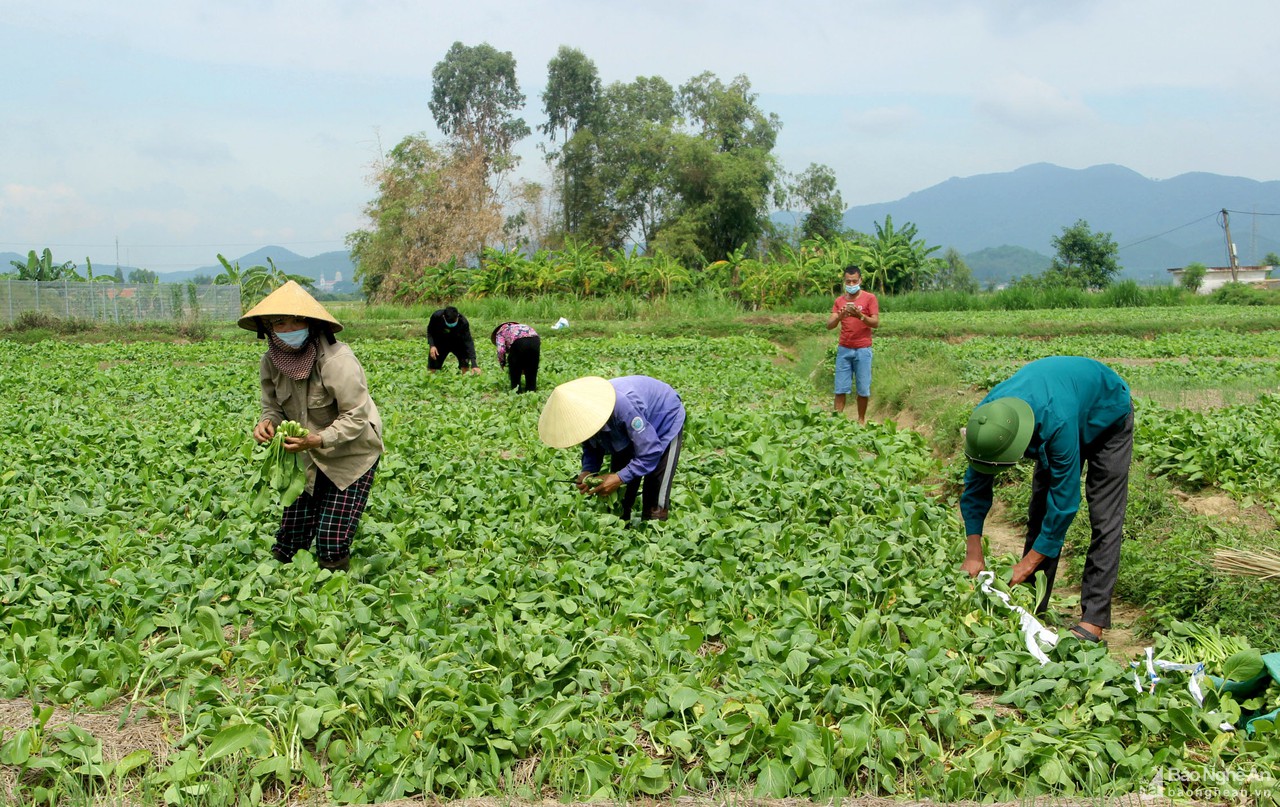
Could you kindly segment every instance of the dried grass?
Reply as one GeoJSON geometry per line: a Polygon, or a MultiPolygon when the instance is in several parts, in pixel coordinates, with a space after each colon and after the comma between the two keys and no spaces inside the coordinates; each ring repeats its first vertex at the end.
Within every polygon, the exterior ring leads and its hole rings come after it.
{"type": "Polygon", "coordinates": [[[1268,552],[1219,548],[1214,552],[1214,567],[1220,571],[1230,574],[1258,577],[1265,580],[1280,578],[1280,556],[1268,552]]]}

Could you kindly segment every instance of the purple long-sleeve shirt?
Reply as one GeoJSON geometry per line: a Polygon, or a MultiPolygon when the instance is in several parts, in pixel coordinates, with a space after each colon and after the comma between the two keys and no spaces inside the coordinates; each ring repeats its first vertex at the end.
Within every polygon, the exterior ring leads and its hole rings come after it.
{"type": "Polygon", "coordinates": [[[603,428],[583,443],[582,471],[594,473],[600,470],[604,454],[615,454],[633,446],[634,455],[631,461],[617,473],[623,483],[629,483],[650,473],[655,469],[663,453],[684,427],[686,413],[679,396],[671,386],[652,377],[636,375],[610,379],[617,394],[613,412],[603,428]]]}

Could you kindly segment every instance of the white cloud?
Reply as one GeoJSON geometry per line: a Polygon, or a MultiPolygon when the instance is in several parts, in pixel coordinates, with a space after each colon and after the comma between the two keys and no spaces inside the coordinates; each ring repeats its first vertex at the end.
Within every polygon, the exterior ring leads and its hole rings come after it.
{"type": "Polygon", "coordinates": [[[95,207],[84,200],[76,189],[66,184],[56,183],[44,186],[9,184],[0,186],[0,221],[5,222],[5,229],[11,232],[20,232],[26,229],[63,229],[85,225],[91,226],[101,221],[101,215],[95,207]]]}
{"type": "MultiPolygon", "coordinates": [[[[1265,61],[1280,25],[1280,4],[1270,0],[1124,0],[817,0],[781,5],[771,0],[657,0],[637,5],[575,0],[520,3],[503,0],[138,0],[110,5],[91,0],[0,0],[0,31],[14,63],[59,54],[5,93],[12,112],[0,135],[4,188],[0,193],[0,238],[44,243],[173,244],[153,262],[168,267],[212,263],[212,245],[248,244],[261,236],[305,254],[339,248],[374,191],[367,181],[372,158],[414,131],[434,132],[428,106],[431,70],[455,40],[513,52],[531,123],[538,123],[546,64],[561,44],[579,48],[595,62],[605,83],[659,74],[676,85],[707,69],[726,80],[744,73],[760,96],[787,104],[777,154],[791,172],[814,162],[834,167],[849,204],[889,201],[946,179],[1045,161],[1075,167],[1115,161],[1157,178],[1198,170],[1280,179],[1280,161],[1265,134],[1280,125],[1280,79],[1265,61]],[[1249,125],[1216,126],[1225,119],[1249,125]]],[[[526,177],[545,173],[534,137],[520,145],[526,177]]]]}
{"type": "Polygon", "coordinates": [[[877,107],[862,111],[845,113],[846,124],[851,130],[865,134],[882,137],[901,133],[919,124],[923,118],[916,108],[904,105],[877,107]]]}
{"type": "Polygon", "coordinates": [[[1097,116],[1080,99],[1071,97],[1060,89],[1034,77],[1014,74],[981,91],[976,100],[975,107],[980,114],[1001,124],[1029,134],[1037,134],[1067,126],[1079,126],[1095,121],[1097,116]]]}

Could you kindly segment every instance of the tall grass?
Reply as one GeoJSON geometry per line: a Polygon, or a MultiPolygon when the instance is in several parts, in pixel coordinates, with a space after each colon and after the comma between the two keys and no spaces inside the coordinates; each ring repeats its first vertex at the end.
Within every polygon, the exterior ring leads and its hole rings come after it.
{"type": "MultiPolygon", "coordinates": [[[[1093,292],[1067,287],[1034,288],[1026,286],[1013,286],[996,291],[973,294],[951,291],[914,292],[881,298],[881,309],[890,312],[993,311],[1020,311],[1204,305],[1213,302],[1208,296],[1191,294],[1176,286],[1158,286],[1144,287],[1131,280],[1123,280],[1100,292],[1093,292]]],[[[1247,304],[1255,304],[1256,297],[1250,297],[1247,304]]]]}
{"type": "MultiPolygon", "coordinates": [[[[648,300],[636,296],[618,295],[596,298],[580,298],[569,296],[543,296],[531,298],[490,298],[457,300],[453,303],[471,322],[521,321],[532,324],[553,323],[563,317],[569,321],[634,320],[661,320],[673,317],[690,319],[738,316],[744,310],[738,303],[715,293],[648,300]]],[[[364,321],[393,321],[416,320],[425,324],[430,315],[441,306],[349,303],[330,303],[326,306],[339,320],[345,315],[364,321]]]]}

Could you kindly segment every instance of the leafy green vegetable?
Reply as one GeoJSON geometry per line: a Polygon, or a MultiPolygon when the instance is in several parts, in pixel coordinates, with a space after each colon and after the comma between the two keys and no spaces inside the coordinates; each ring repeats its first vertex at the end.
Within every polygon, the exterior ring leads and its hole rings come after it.
{"type": "Polygon", "coordinates": [[[1242,682],[1252,680],[1261,674],[1264,668],[1264,663],[1259,651],[1252,649],[1248,649],[1233,654],[1221,664],[1221,677],[1228,680],[1242,682]]]}
{"type": "Polygon", "coordinates": [[[280,493],[283,507],[292,505],[305,488],[307,476],[306,469],[300,453],[287,451],[284,446],[284,438],[308,436],[309,430],[294,421],[286,420],[277,426],[273,437],[266,446],[266,452],[260,468],[251,481],[251,487],[258,488],[252,507],[256,513],[268,506],[272,492],[280,493]]]}
{"type": "MultiPolygon", "coordinates": [[[[243,472],[256,455],[241,426],[257,415],[251,382],[262,350],[254,344],[42,344],[39,353],[0,339],[0,378],[11,393],[0,413],[0,697],[119,714],[157,713],[174,729],[173,748],[116,768],[171,803],[248,804],[265,788],[282,799],[372,803],[414,796],[623,800],[732,792],[810,799],[905,794],[942,801],[1012,801],[1038,794],[1102,799],[1148,787],[1155,769],[1190,770],[1209,757],[1232,770],[1273,770],[1280,761],[1280,739],[1225,737],[1173,675],[1153,694],[1135,691],[1131,672],[1100,648],[1062,642],[1044,668],[1029,660],[1015,619],[957,570],[962,533],[953,501],[938,490],[939,464],[924,436],[886,421],[855,429],[828,414],[828,392],[776,361],[773,344],[749,337],[656,339],[624,336],[546,340],[547,387],[578,376],[652,373],[679,388],[691,415],[681,462],[706,473],[676,475],[672,521],[628,529],[611,508],[585,507],[564,474],[547,474],[565,455],[539,443],[534,426],[544,397],[489,394],[484,377],[428,373],[413,341],[365,340],[357,348],[386,420],[386,448],[352,554],[352,574],[332,576],[304,552],[287,565],[264,561],[270,524],[251,513],[243,472]]],[[[0,736],[0,773],[26,790],[12,800],[34,804],[37,785],[75,794],[109,776],[90,739],[38,723],[0,736]]],[[[256,483],[278,493],[260,467],[256,483]]]]}

